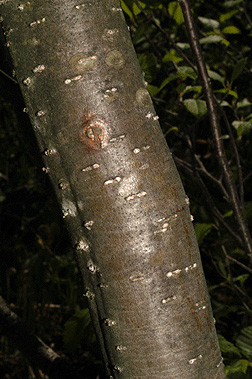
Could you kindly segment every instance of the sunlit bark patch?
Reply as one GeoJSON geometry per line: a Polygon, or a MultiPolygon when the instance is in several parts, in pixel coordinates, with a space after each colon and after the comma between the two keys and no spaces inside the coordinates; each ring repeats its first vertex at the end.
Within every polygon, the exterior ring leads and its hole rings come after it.
{"type": "Polygon", "coordinates": [[[99,119],[93,114],[88,113],[84,118],[81,131],[80,134],[80,141],[86,145],[88,149],[93,150],[98,150],[102,149],[107,145],[108,139],[108,126],[103,120],[99,119]]]}

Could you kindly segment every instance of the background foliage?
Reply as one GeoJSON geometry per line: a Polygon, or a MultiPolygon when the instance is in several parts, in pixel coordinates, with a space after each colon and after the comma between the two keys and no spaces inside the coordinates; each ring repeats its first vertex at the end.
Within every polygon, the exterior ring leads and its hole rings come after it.
{"type": "MultiPolygon", "coordinates": [[[[246,253],[233,236],[214,215],[209,204],[209,197],[220,212],[224,221],[235,229],[235,221],[230,204],[226,201],[221,184],[221,171],[216,158],[215,148],[209,125],[206,106],[199,80],[192,66],[196,63],[190,51],[182,11],[177,1],[157,0],[121,0],[122,5],[143,72],[156,108],[164,134],[172,151],[190,201],[196,234],[199,243],[227,375],[228,379],[247,379],[252,377],[252,270],[246,253]],[[206,197],[198,184],[196,172],[203,179],[208,192],[206,197]]],[[[2,144],[0,155],[1,264],[0,269],[0,288],[4,298],[21,317],[25,324],[58,352],[67,356],[76,364],[79,370],[93,378],[102,378],[101,363],[85,300],[81,292],[81,285],[60,212],[36,147],[27,116],[24,112],[16,84],[2,74],[0,78],[0,133],[2,144]]],[[[221,120],[222,136],[228,160],[242,197],[239,181],[239,169],[231,140],[233,135],[237,146],[243,173],[244,199],[243,204],[250,230],[252,226],[252,94],[250,90],[252,82],[252,42],[252,4],[248,1],[238,0],[216,1],[195,0],[191,2],[201,44],[215,95],[224,109],[231,128],[221,120]]],[[[22,378],[32,377],[32,369],[6,337],[1,337],[0,372],[1,377],[22,378]]],[[[42,373],[36,372],[36,378],[44,377],[42,373]]]]}

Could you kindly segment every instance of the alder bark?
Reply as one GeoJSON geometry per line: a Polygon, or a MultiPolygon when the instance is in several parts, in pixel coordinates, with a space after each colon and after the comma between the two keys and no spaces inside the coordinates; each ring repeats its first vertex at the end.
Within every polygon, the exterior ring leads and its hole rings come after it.
{"type": "Polygon", "coordinates": [[[205,281],[189,211],[188,201],[155,114],[118,0],[91,0],[83,2],[70,0],[32,0],[21,3],[15,0],[2,0],[0,4],[3,28],[30,117],[45,164],[44,170],[49,173],[68,227],[83,282],[85,294],[89,301],[91,314],[99,341],[108,378],[224,379],[224,373],[205,281]]]}

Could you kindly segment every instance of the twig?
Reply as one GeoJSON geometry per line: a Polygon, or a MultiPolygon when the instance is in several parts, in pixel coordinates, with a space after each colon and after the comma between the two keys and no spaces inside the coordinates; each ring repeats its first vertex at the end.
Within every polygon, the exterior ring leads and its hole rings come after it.
{"type": "Polygon", "coordinates": [[[215,143],[217,153],[217,157],[221,168],[222,169],[224,178],[229,195],[229,200],[233,209],[237,222],[239,226],[241,235],[242,235],[243,245],[249,256],[252,263],[252,243],[251,238],[236,188],[232,173],[227,160],[226,155],[221,137],[221,132],[218,117],[217,107],[210,82],[197,34],[196,28],[189,4],[189,0],[178,0],[181,6],[183,13],[190,43],[192,51],[193,51],[197,65],[199,78],[201,82],[205,97],[208,110],[210,123],[215,143]]]}
{"type": "Polygon", "coordinates": [[[221,180],[216,179],[213,175],[211,175],[197,155],[195,155],[195,159],[199,165],[200,167],[201,168],[197,168],[203,175],[214,183],[219,189],[223,196],[226,200],[228,199],[228,195],[225,188],[222,183],[221,180]]]}
{"type": "Polygon", "coordinates": [[[252,22],[250,17],[247,11],[246,4],[245,0],[243,0],[243,4],[244,12],[246,18],[251,28],[252,28],[252,22]]]}
{"type": "Polygon", "coordinates": [[[243,242],[239,235],[226,223],[221,213],[216,206],[208,190],[199,174],[197,170],[196,171],[196,175],[194,176],[194,171],[192,166],[188,163],[175,156],[173,156],[174,159],[176,163],[177,164],[184,169],[197,179],[198,183],[200,186],[203,194],[208,204],[209,208],[213,214],[217,219],[226,229],[239,243],[242,247],[243,243],[243,242]]]}
{"type": "Polygon", "coordinates": [[[242,170],[239,153],[237,147],[235,140],[229,121],[225,112],[221,106],[217,101],[217,99],[215,99],[222,116],[227,128],[227,129],[230,139],[234,153],[237,167],[238,178],[239,186],[239,192],[241,205],[244,211],[244,187],[243,182],[244,184],[242,170]]]}
{"type": "Polygon", "coordinates": [[[252,274],[252,270],[248,267],[234,258],[228,255],[227,254],[227,258],[235,263],[251,274],[252,274]]]}
{"type": "MultiPolygon", "coordinates": [[[[209,173],[202,162],[199,158],[197,154],[194,154],[194,159],[199,165],[199,167],[196,167],[197,170],[201,173],[207,178],[212,181],[213,184],[218,188],[222,194],[223,198],[227,200],[228,202],[228,194],[220,179],[219,180],[209,173]]],[[[186,138],[186,139],[190,149],[192,149],[192,143],[188,135],[186,138]]],[[[195,170],[195,167],[194,169],[195,170]]]]}
{"type": "Polygon", "coordinates": [[[248,174],[247,174],[243,181],[243,183],[249,179],[252,175],[252,171],[248,174]]]}
{"type": "Polygon", "coordinates": [[[76,379],[81,379],[80,375],[76,373],[72,367],[68,365],[64,358],[61,357],[56,353],[40,339],[35,335],[26,330],[21,320],[8,306],[2,297],[0,295],[0,321],[1,333],[8,336],[16,345],[19,350],[28,358],[31,364],[38,368],[40,368],[53,379],[67,379],[71,378],[76,379]]]}
{"type": "Polygon", "coordinates": [[[9,75],[4,71],[1,69],[0,68],[0,73],[1,73],[10,80],[14,82],[15,84],[19,84],[18,83],[14,78],[9,75]]]}

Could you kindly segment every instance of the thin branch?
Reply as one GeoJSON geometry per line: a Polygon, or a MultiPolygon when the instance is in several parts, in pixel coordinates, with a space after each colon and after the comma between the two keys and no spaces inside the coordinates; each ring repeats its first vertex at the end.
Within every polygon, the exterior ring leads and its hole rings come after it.
{"type": "Polygon", "coordinates": [[[252,270],[248,267],[234,258],[228,255],[227,254],[227,258],[235,263],[251,274],[252,274],[252,270]]]}
{"type": "MultiPolygon", "coordinates": [[[[197,170],[207,178],[219,189],[222,194],[223,198],[227,200],[228,202],[228,194],[220,179],[219,180],[212,176],[205,167],[203,163],[200,159],[197,154],[194,154],[193,158],[199,165],[199,167],[192,167],[197,170]]],[[[187,135],[186,139],[190,149],[192,150],[192,143],[188,135],[187,135]]]]}
{"type": "Polygon", "coordinates": [[[56,353],[40,339],[35,335],[26,330],[21,320],[8,306],[2,297],[0,295],[0,326],[2,334],[8,336],[22,353],[28,358],[31,364],[38,368],[40,368],[53,379],[67,379],[71,378],[76,379],[82,379],[78,374],[74,372],[73,368],[69,366],[65,360],[56,353]]]}
{"type": "Polygon", "coordinates": [[[215,143],[217,153],[217,157],[224,176],[225,181],[229,194],[229,200],[232,206],[237,222],[239,226],[241,235],[242,235],[243,245],[249,256],[252,263],[252,241],[238,195],[232,172],[229,166],[221,137],[221,131],[218,116],[217,107],[209,78],[200,45],[194,21],[189,4],[189,0],[178,0],[182,8],[191,48],[194,54],[198,70],[198,74],[202,85],[208,110],[210,123],[215,143]]]}
{"type": "Polygon", "coordinates": [[[6,72],[1,69],[0,70],[1,75],[2,74],[10,80],[16,84],[18,84],[18,82],[12,77],[6,73],[6,72]]]}
{"type": "Polygon", "coordinates": [[[243,182],[244,184],[243,177],[241,163],[239,154],[235,140],[230,124],[225,111],[224,111],[222,107],[218,102],[216,98],[215,99],[222,116],[227,128],[227,129],[230,139],[235,157],[235,159],[237,167],[238,178],[239,188],[239,193],[241,205],[244,211],[244,187],[243,182]]]}
{"type": "Polygon", "coordinates": [[[246,18],[251,28],[252,28],[252,22],[250,17],[247,11],[246,3],[245,0],[243,0],[243,4],[244,12],[246,18]]]}
{"type": "Polygon", "coordinates": [[[213,175],[211,175],[197,155],[195,153],[195,159],[199,165],[201,167],[196,169],[201,172],[205,177],[212,181],[212,183],[216,185],[219,189],[221,192],[223,196],[226,200],[228,199],[228,195],[225,188],[222,183],[221,180],[216,179],[213,175]]]}
{"type": "Polygon", "coordinates": [[[0,180],[1,178],[7,181],[9,180],[7,176],[0,172],[0,180]]]}
{"type": "Polygon", "coordinates": [[[248,180],[252,175],[252,171],[248,174],[247,174],[243,181],[244,182],[248,180]]]}
{"type": "MultiPolygon", "coordinates": [[[[235,284],[234,283],[234,287],[238,293],[245,297],[251,305],[252,307],[252,301],[250,297],[249,298],[248,294],[235,284]]],[[[247,304],[243,301],[242,302],[242,303],[246,309],[251,311],[251,307],[250,309],[247,304]]]]}
{"type": "Polygon", "coordinates": [[[173,156],[174,160],[175,160],[176,164],[183,168],[186,172],[190,173],[190,175],[195,177],[197,181],[201,188],[203,194],[208,204],[209,208],[213,214],[217,219],[226,229],[239,243],[242,247],[243,243],[243,242],[239,235],[226,223],[221,213],[216,206],[208,190],[199,174],[197,170],[196,171],[196,175],[194,176],[194,171],[192,166],[188,163],[175,156],[173,156]]]}

